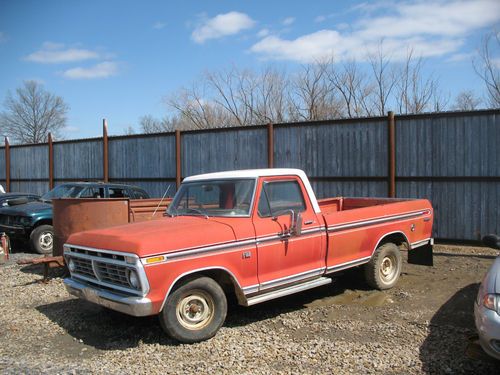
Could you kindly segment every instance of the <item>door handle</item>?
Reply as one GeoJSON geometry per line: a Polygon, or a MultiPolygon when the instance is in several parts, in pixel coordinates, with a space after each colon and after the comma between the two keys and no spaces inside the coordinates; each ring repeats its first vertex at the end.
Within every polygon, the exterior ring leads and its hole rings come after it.
{"type": "Polygon", "coordinates": [[[304,225],[308,225],[313,224],[314,221],[312,220],[307,220],[309,221],[306,221],[305,220],[304,225]]]}

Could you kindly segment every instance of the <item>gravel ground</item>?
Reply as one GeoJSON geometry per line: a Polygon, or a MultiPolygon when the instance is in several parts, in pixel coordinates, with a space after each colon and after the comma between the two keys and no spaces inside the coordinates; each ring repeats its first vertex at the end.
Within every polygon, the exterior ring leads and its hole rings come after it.
{"type": "Polygon", "coordinates": [[[362,283],[359,271],[345,273],[331,285],[248,308],[231,306],[225,325],[213,339],[199,344],[180,345],[166,337],[155,317],[134,318],[70,297],[64,289],[60,272],[52,272],[53,278],[47,283],[41,283],[41,267],[16,265],[15,260],[36,256],[32,254],[14,254],[10,263],[0,266],[0,374],[72,373],[147,374],[166,373],[278,374],[285,373],[316,374],[370,373],[393,374],[500,374],[500,363],[487,357],[474,342],[473,301],[480,281],[496,255],[495,251],[484,248],[463,247],[439,245],[435,247],[435,267],[406,265],[397,288],[384,292],[370,290],[362,283]]]}

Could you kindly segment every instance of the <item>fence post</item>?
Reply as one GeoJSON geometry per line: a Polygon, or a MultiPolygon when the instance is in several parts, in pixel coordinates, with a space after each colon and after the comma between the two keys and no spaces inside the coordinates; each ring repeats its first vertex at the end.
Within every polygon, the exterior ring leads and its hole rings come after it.
{"type": "Polygon", "coordinates": [[[108,159],[108,133],[107,120],[103,118],[103,178],[104,182],[108,182],[109,180],[109,173],[108,166],[109,168],[108,159]]]}
{"type": "Polygon", "coordinates": [[[54,187],[54,170],[53,149],[53,140],[52,135],[49,131],[48,138],[48,151],[49,175],[49,190],[52,190],[54,187]]]}
{"type": "Polygon", "coordinates": [[[268,150],[268,168],[273,168],[274,166],[274,130],[273,125],[274,124],[270,123],[267,126],[267,130],[268,150]]]}
{"type": "Polygon", "coordinates": [[[5,173],[6,185],[5,189],[7,193],[11,191],[10,170],[10,146],[9,142],[8,137],[5,137],[5,173]]]}
{"type": "Polygon", "coordinates": [[[181,156],[182,158],[181,149],[181,131],[176,129],[175,134],[175,140],[176,162],[176,188],[178,189],[181,183],[182,173],[182,169],[181,156]]]}
{"type": "Polygon", "coordinates": [[[396,161],[395,126],[395,119],[393,111],[389,111],[388,114],[388,177],[388,197],[394,198],[396,195],[396,161]]]}

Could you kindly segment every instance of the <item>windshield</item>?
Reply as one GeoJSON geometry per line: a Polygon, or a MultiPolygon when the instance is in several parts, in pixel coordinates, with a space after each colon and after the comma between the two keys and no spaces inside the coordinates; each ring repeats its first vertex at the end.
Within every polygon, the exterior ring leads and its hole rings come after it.
{"type": "Polygon", "coordinates": [[[56,187],[50,191],[44,194],[41,198],[43,201],[50,200],[57,198],[74,198],[78,197],[81,192],[85,189],[85,186],[75,185],[69,185],[63,184],[65,185],[60,185],[56,187]]]}
{"type": "Polygon", "coordinates": [[[186,215],[215,216],[249,216],[255,185],[255,179],[240,179],[238,180],[212,180],[187,183],[183,183],[174,198],[167,211],[170,216],[186,215]]]}

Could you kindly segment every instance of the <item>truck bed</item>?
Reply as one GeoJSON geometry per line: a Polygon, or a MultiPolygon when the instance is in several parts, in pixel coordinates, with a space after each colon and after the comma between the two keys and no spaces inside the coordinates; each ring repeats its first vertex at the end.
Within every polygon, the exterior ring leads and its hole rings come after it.
{"type": "Polygon", "coordinates": [[[360,208],[369,207],[394,203],[399,202],[408,201],[408,199],[388,198],[366,198],[344,197],[336,197],[332,198],[318,199],[318,203],[323,213],[327,214],[335,212],[355,209],[360,208]]]}

